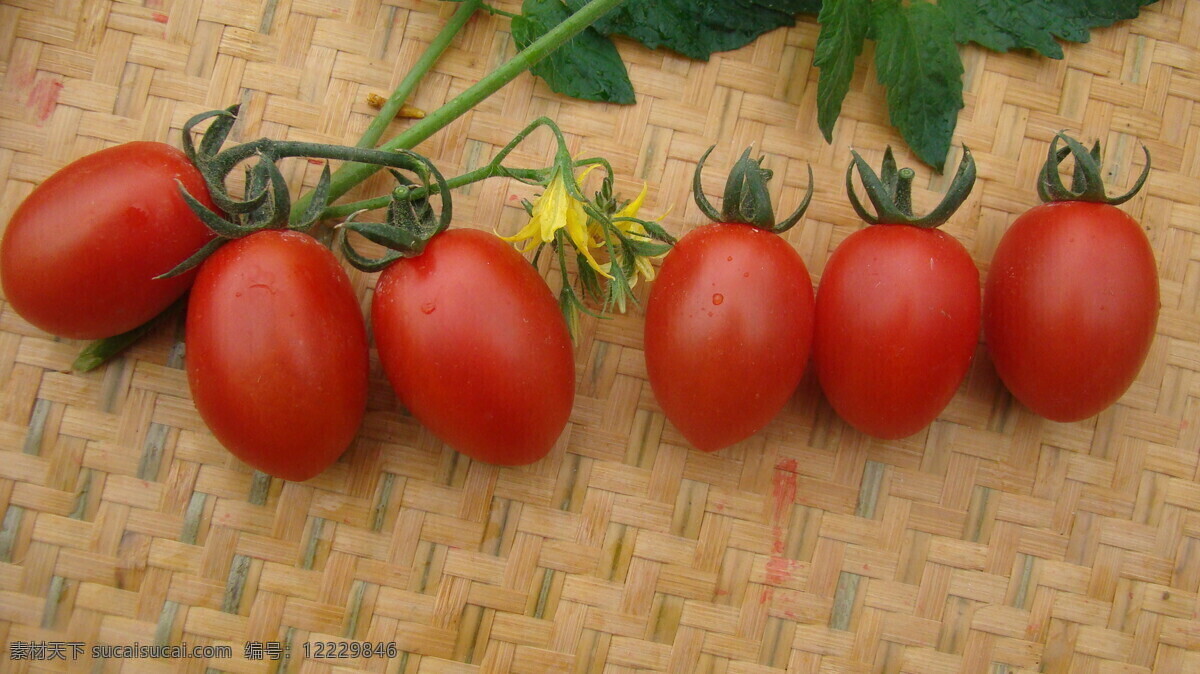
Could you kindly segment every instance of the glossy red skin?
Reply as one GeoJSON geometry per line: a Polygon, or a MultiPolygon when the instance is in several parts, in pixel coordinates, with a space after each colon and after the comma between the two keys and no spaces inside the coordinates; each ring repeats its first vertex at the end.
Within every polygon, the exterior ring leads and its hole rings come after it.
{"type": "Polygon", "coordinates": [[[319,473],[335,461],[351,444],[365,412],[368,383],[368,342],[361,309],[347,275],[330,252],[310,236],[296,232],[272,230],[259,232],[225,245],[202,264],[189,300],[186,330],[186,360],[188,379],[197,410],[218,440],[244,462],[275,477],[303,482],[319,473]]]}
{"type": "Polygon", "coordinates": [[[0,244],[0,274],[6,299],[18,314],[40,329],[66,338],[95,339],[123,333],[152,319],[188,289],[194,278],[194,272],[169,279],[153,279],[186,259],[210,240],[213,235],[187,206],[178,192],[177,179],[195,198],[215,210],[202,177],[181,151],[163,143],[138,141],[108,148],[71,162],[35,188],[14,213],[0,244]]]}
{"type": "Polygon", "coordinates": [[[388,379],[403,404],[420,423],[452,448],[477,460],[498,465],[526,465],[547,456],[563,432],[573,406],[575,374],[573,351],[569,333],[555,298],[534,267],[512,247],[490,233],[472,229],[452,229],[435,236],[419,256],[399,260],[380,273],[372,304],[372,328],[378,353],[388,379]]]}
{"type": "Polygon", "coordinates": [[[1039,205],[1019,217],[1005,233],[993,257],[985,287],[984,318],[985,343],[1000,378],[1019,401],[1041,417],[1060,422],[1078,421],[1094,416],[1118,400],[1139,373],[1154,337],[1160,304],[1156,264],[1148,239],[1136,221],[1118,208],[1104,204],[1062,202],[1039,205]]]}
{"type": "Polygon", "coordinates": [[[914,435],[930,424],[949,403],[968,370],[978,341],[981,306],[979,273],[968,252],[955,238],[939,230],[902,225],[875,225],[857,231],[842,242],[828,260],[817,291],[814,363],[820,384],[833,409],[852,426],[875,438],[892,439],[914,435]]]}
{"type": "Polygon", "coordinates": [[[667,417],[695,448],[713,452],[748,438],[768,424],[792,396],[807,366],[813,331],[813,290],[808,272],[799,254],[780,236],[748,225],[719,223],[699,227],[681,238],[664,260],[646,303],[644,346],[648,378],[656,399],[667,417]]]}

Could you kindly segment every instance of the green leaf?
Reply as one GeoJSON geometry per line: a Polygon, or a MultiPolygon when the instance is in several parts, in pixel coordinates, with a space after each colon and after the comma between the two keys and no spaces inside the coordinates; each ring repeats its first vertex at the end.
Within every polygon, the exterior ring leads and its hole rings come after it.
{"type": "Polygon", "coordinates": [[[816,16],[819,12],[822,6],[822,0],[748,0],[748,5],[755,6],[759,6],[794,15],[809,15],[816,16]]]}
{"type": "Polygon", "coordinates": [[[955,40],[961,43],[974,42],[994,51],[1004,52],[1014,49],[1032,49],[1048,57],[1058,59],[1063,58],[1063,51],[1056,38],[1072,42],[1087,42],[1090,28],[1107,26],[1121,20],[1135,18],[1143,6],[1151,4],[1156,0],[990,0],[983,2],[976,0],[939,0],[939,5],[954,25],[955,40]]]}
{"type": "MultiPolygon", "coordinates": [[[[546,81],[554,92],[586,100],[628,104],[635,103],[635,95],[624,64],[614,44],[590,26],[530,69],[532,73],[546,81]]],[[[511,25],[512,37],[519,50],[524,48],[569,17],[572,12],[559,0],[524,0],[522,8],[522,15],[514,18],[511,25]]]]}
{"type": "Polygon", "coordinates": [[[821,7],[818,21],[821,27],[815,49],[814,64],[819,70],[817,95],[818,111],[818,124],[827,142],[832,142],[832,132],[854,73],[856,59],[862,51],[870,23],[870,0],[826,0],[821,7]]]}
{"type": "MultiPolygon", "coordinates": [[[[817,15],[821,28],[813,58],[818,72],[818,126],[829,141],[866,39],[876,41],[876,68],[879,80],[886,88],[890,120],[921,160],[942,170],[962,104],[962,64],[955,45],[973,42],[992,50],[1032,49],[1047,56],[1062,57],[1061,40],[1080,42],[1089,40],[1089,30],[1138,16],[1139,9],[1157,0],[936,0],[803,0],[628,0],[599,19],[591,29],[602,35],[623,35],[651,49],[664,48],[701,61],[718,52],[741,48],[769,30],[794,25],[797,14],[817,15]]],[[[586,57],[562,51],[560,58],[578,60],[564,67],[564,72],[589,74],[594,68],[586,57]]],[[[583,7],[590,0],[560,0],[573,11],[583,7]]],[[[526,6],[557,4],[546,0],[536,3],[527,0],[526,6]]],[[[564,79],[587,79],[565,74],[564,79]]]]}
{"type": "Polygon", "coordinates": [[[953,26],[945,13],[925,0],[914,0],[906,6],[899,0],[878,0],[871,5],[871,32],[877,41],[875,58],[878,79],[885,87],[891,122],[919,158],[939,171],[943,169],[959,111],[962,107],[962,65],[953,36],[953,26]]]}
{"type": "MultiPolygon", "coordinates": [[[[797,13],[816,14],[821,4],[818,0],[628,0],[596,22],[593,26],[605,35],[625,35],[652,49],[665,48],[697,60],[707,60],[712,53],[740,48],[764,33],[781,27],[794,25],[797,13]]],[[[575,10],[586,4],[587,0],[565,0],[575,10]]]]}

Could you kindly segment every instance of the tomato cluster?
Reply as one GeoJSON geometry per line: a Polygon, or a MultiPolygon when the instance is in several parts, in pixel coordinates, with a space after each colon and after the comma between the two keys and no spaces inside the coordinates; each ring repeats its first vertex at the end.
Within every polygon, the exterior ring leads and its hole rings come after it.
{"type": "MultiPolygon", "coordinates": [[[[473,458],[499,465],[527,465],[549,453],[565,429],[574,403],[575,362],[570,333],[553,293],[526,258],[494,234],[471,229],[446,230],[450,210],[414,247],[387,259],[372,297],[370,334],[348,275],[332,252],[306,232],[271,226],[234,239],[205,227],[228,202],[181,152],[161,143],[129,143],[79,159],[40,185],[15,212],[0,246],[4,295],[15,310],[40,329],[71,338],[103,338],[127,331],[149,320],[191,287],[186,326],[187,374],[197,410],[219,441],[247,464],[281,478],[304,481],[323,471],[352,443],[366,410],[370,340],[402,405],[437,437],[473,458]],[[166,273],[198,249],[216,249],[195,271],[166,273]]],[[[924,219],[911,214],[911,170],[897,170],[889,149],[879,176],[855,153],[846,178],[851,204],[871,224],[844,239],[829,258],[816,293],[802,257],[779,235],[800,220],[813,192],[784,222],[775,223],[766,186],[771,174],[746,152],[732,169],[720,213],[707,202],[700,187],[701,157],[692,189],[702,211],[716,222],[689,231],[666,256],[646,302],[644,345],[649,384],[665,414],[693,447],[710,452],[735,444],[764,428],[792,398],[811,357],[818,382],[834,410],[852,426],[873,437],[897,438],[919,433],[943,411],[966,375],[982,332],[997,373],[1018,400],[1039,415],[1062,422],[1089,418],[1117,400],[1136,377],[1154,336],[1159,302],[1154,257],[1141,226],[1114,206],[1135,193],[1109,200],[1100,181],[1098,148],[1088,152],[1066,136],[1067,149],[1052,143],[1040,189],[1045,202],[1015,220],[998,247],[981,293],[979,272],[963,245],[937,228],[966,197],[974,180],[974,164],[968,151],[945,201],[924,219]],[[1076,182],[1069,191],[1058,180],[1057,166],[1069,153],[1076,157],[1076,182]],[[851,186],[855,168],[876,212],[868,213],[851,186]]],[[[265,169],[258,183],[265,193],[272,176],[265,169]]]]}
{"type": "MultiPolygon", "coordinates": [[[[286,226],[287,200],[274,186],[271,158],[260,159],[247,185],[246,201],[234,201],[212,175],[219,160],[187,146],[188,154],[162,143],[128,143],[93,154],[69,164],[37,187],[16,211],[0,244],[5,297],[19,314],[41,329],[70,338],[106,339],[137,329],[190,289],[185,332],[187,378],[196,409],[218,441],[245,463],[276,477],[302,482],[322,472],[352,444],[366,411],[369,374],[369,336],[358,298],[345,269],[331,250],[300,228],[286,226]]],[[[417,247],[398,257],[381,275],[374,295],[372,333],[385,371],[403,405],[423,424],[453,447],[477,459],[503,465],[527,464],[548,454],[564,430],[574,401],[574,357],[566,323],[548,286],[524,257],[494,234],[473,230],[444,231],[450,212],[446,201],[443,222],[421,232],[417,247]]],[[[209,134],[224,134],[231,121],[221,118],[209,134]]]]}
{"type": "MultiPolygon", "coordinates": [[[[816,377],[830,405],[847,423],[868,435],[888,440],[913,435],[932,423],[952,399],[969,370],[982,330],[997,372],[1014,396],[1032,411],[1054,421],[1077,421],[1097,414],[1122,396],[1142,366],[1155,332],[1159,302],[1154,257],[1144,233],[1132,218],[1113,207],[1138,191],[1147,173],[1127,195],[1110,200],[1100,178],[1098,147],[1089,152],[1064,135],[1051,145],[1039,190],[1046,203],[1017,218],[1000,243],[982,294],[978,269],[962,244],[937,228],[964,201],[975,179],[974,161],[967,150],[945,200],[925,218],[911,213],[911,170],[898,170],[889,148],[879,176],[856,153],[847,173],[848,195],[856,211],[871,224],[845,238],[827,260],[814,301],[804,264],[759,214],[711,213],[699,190],[699,166],[695,182],[697,203],[717,223],[699,227],[683,238],[665,260],[646,307],[645,350],[649,381],[664,413],[694,447],[712,452],[749,437],[773,418],[797,388],[811,348],[816,377]],[[1076,158],[1076,182],[1069,191],[1058,180],[1058,165],[1070,154],[1076,158]],[[856,168],[876,213],[869,213],[854,192],[852,178],[856,168]]],[[[726,206],[752,193],[755,206],[766,202],[761,183],[745,190],[746,176],[757,173],[744,155],[726,190],[726,206]]]]}

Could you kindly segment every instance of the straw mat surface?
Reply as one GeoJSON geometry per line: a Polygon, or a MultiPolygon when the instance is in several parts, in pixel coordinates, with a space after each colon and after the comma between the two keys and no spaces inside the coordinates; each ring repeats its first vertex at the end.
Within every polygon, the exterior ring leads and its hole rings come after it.
{"type": "MultiPolygon", "coordinates": [[[[1055,131],[1103,141],[1115,186],[1128,185],[1142,167],[1142,144],[1153,153],[1154,170],[1143,192],[1123,208],[1144,223],[1160,268],[1162,314],[1150,356],[1134,385],[1116,406],[1085,422],[1058,425],[1038,418],[1007,395],[981,345],[959,394],[931,428],[899,442],[872,441],[839,421],[809,373],[783,413],[756,437],[715,455],[692,450],[659,410],[645,377],[640,307],[610,321],[585,320],[577,351],[578,394],[569,426],[551,456],[527,468],[501,469],[463,459],[420,428],[399,406],[373,357],[369,412],[357,442],[336,465],[306,484],[264,478],[232,458],[209,434],[189,398],[179,323],[164,326],[112,364],[86,375],[68,371],[81,343],[52,338],[0,304],[0,643],[1,671],[62,671],[715,672],[1200,672],[1200,47],[1200,2],[1162,0],[1134,21],[1095,32],[1090,44],[1067,46],[1063,61],[963,47],[966,95],[949,169],[967,144],[978,159],[980,182],[946,229],[965,244],[984,275],[1005,227],[1036,202],[1034,179],[1055,131]],[[15,644],[230,646],[229,659],[31,660],[15,644]],[[326,641],[395,644],[394,658],[304,658],[326,641]]],[[[179,143],[179,128],[195,112],[243,104],[234,140],[268,137],[353,143],[374,114],[367,97],[389,92],[452,13],[450,5],[420,0],[6,1],[0,4],[0,222],[33,187],[71,159],[135,138],[179,143]]],[[[876,166],[889,143],[917,173],[916,208],[928,209],[949,181],[914,162],[888,124],[882,93],[864,56],[831,146],[817,133],[813,52],[817,29],[811,19],[703,64],[620,42],[639,100],[630,107],[571,102],[525,75],[417,148],[451,175],[481,165],[531,119],[548,114],[560,122],[575,154],[608,156],[627,198],[648,184],[647,213],[678,235],[704,222],[688,195],[693,167],[707,146],[716,144],[704,186],[715,200],[725,168],[751,143],[765,156],[780,213],[799,203],[812,165],[817,195],[803,222],[787,235],[818,283],[829,252],[860,225],[844,196],[843,176],[852,146],[876,166]]],[[[410,102],[431,111],[512,55],[507,19],[482,13],[473,19],[410,102]]],[[[516,231],[530,187],[496,179],[455,194],[456,226],[516,231]]],[[[539,135],[516,152],[513,165],[545,166],[552,146],[539,135]]],[[[284,166],[293,189],[314,184],[321,168],[302,161],[284,166]]],[[[365,308],[376,277],[353,272],[365,308]]],[[[380,194],[388,183],[372,179],[357,194],[380,194]]]]}

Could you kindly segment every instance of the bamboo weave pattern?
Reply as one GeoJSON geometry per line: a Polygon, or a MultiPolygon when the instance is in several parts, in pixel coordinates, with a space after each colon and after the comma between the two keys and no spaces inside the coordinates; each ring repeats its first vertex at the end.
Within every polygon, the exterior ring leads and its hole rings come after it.
{"type": "MultiPolygon", "coordinates": [[[[569,428],[550,457],[528,468],[502,469],[461,459],[404,415],[373,358],[369,409],[359,440],[333,468],[302,485],[263,478],[229,456],[208,433],[189,399],[179,324],[163,328],[104,369],[83,375],[67,371],[81,343],[52,339],[0,304],[0,643],[0,671],[91,671],[93,662],[13,660],[15,643],[230,645],[232,659],[106,660],[99,671],[647,672],[1200,672],[1200,2],[1162,0],[1133,21],[1095,32],[1089,44],[1067,46],[1064,61],[963,47],[965,98],[954,145],[971,147],[981,171],[974,193],[945,228],[967,246],[983,274],[1007,224],[1037,201],[1033,185],[1048,142],[1060,128],[1104,143],[1114,185],[1128,185],[1141,167],[1141,143],[1154,155],[1154,170],[1144,192],[1123,207],[1145,225],[1159,263],[1163,313],[1148,362],[1123,400],[1094,419],[1068,425],[1041,420],[1011,400],[980,346],[967,380],[943,415],[925,432],[899,442],[871,441],[837,419],[809,373],[786,409],[765,431],[737,447],[712,455],[690,450],[658,409],[645,378],[640,308],[609,321],[585,320],[577,351],[578,393],[569,428]],[[303,644],[346,640],[397,644],[396,658],[304,659],[303,644]],[[282,643],[282,660],[246,658],[245,643],[282,643]]],[[[196,112],[242,103],[235,140],[268,137],[353,143],[374,114],[368,96],[389,93],[451,13],[451,4],[414,0],[146,0],[142,2],[15,0],[0,2],[0,222],[34,186],[74,157],[135,138],[178,142],[180,126],[196,112]]],[[[773,170],[778,212],[799,202],[812,164],[817,193],[804,221],[787,235],[818,282],[828,252],[860,225],[843,192],[851,145],[875,165],[890,142],[904,165],[917,166],[888,125],[882,93],[864,56],[830,146],[816,128],[812,19],[701,64],[620,41],[639,99],[629,108],[569,101],[526,74],[417,148],[451,175],[480,165],[537,115],[556,118],[577,154],[609,157],[627,198],[649,183],[646,212],[678,235],[704,221],[688,195],[695,161],[715,142],[707,194],[719,196],[722,170],[752,143],[773,170]]],[[[410,102],[431,111],[512,55],[507,19],[481,13],[473,19],[410,102]]],[[[515,232],[530,187],[496,179],[455,194],[456,225],[515,232]]],[[[918,168],[916,206],[934,202],[950,178],[918,168]]],[[[539,136],[513,154],[516,166],[548,164],[552,145],[539,136]]],[[[301,161],[283,166],[293,188],[314,185],[321,167],[301,161]]],[[[366,308],[375,276],[351,273],[366,308]]],[[[388,183],[373,179],[355,194],[380,194],[388,183]]]]}

